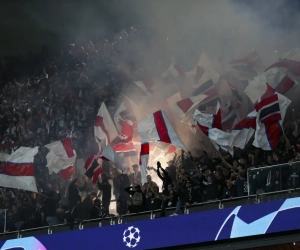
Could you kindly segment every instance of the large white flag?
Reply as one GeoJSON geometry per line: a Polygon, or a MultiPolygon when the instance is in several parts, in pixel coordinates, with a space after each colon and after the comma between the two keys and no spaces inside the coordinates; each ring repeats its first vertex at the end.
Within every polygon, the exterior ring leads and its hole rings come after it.
{"type": "Polygon", "coordinates": [[[4,165],[2,172],[0,175],[0,186],[19,189],[26,190],[34,192],[38,192],[34,175],[34,168],[33,164],[34,160],[34,156],[38,153],[38,147],[33,148],[25,147],[21,147],[11,154],[7,161],[4,165]]]}
{"type": "Polygon", "coordinates": [[[45,147],[49,149],[49,151],[47,155],[46,156],[47,162],[47,166],[49,170],[50,175],[52,172],[57,173],[74,165],[76,158],[76,154],[75,150],[73,150],[71,142],[71,138],[66,138],[66,139],[58,141],[53,142],[45,146],[45,147]]]}
{"type": "Polygon", "coordinates": [[[94,123],[94,135],[99,139],[102,141],[105,141],[105,145],[110,144],[118,135],[118,133],[114,123],[108,111],[104,102],[103,102],[100,107],[94,123]]]}
{"type": "Polygon", "coordinates": [[[145,118],[138,123],[138,131],[142,139],[142,141],[148,141],[146,142],[155,141],[159,141],[172,144],[185,150],[187,150],[186,147],[172,126],[164,111],[160,110],[145,118]]]}

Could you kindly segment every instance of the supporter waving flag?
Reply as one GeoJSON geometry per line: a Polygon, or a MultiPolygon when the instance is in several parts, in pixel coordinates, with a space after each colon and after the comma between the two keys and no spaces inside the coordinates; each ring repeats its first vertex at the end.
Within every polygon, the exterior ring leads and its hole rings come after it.
{"type": "Polygon", "coordinates": [[[255,138],[253,144],[256,147],[258,147],[264,150],[272,150],[276,148],[278,144],[281,132],[282,132],[282,124],[284,120],[287,109],[291,102],[288,98],[274,91],[274,95],[270,95],[270,91],[271,87],[267,87],[267,90],[261,98],[261,99],[256,105],[256,109],[258,112],[256,122],[256,127],[255,138]]]}
{"type": "Polygon", "coordinates": [[[250,82],[249,80],[249,84],[245,90],[244,93],[248,95],[248,96],[252,102],[252,103],[256,103],[260,98],[262,95],[269,92],[268,87],[269,89],[273,89],[273,93],[275,91],[280,94],[284,95],[293,90],[298,84],[295,80],[293,80],[288,76],[285,74],[287,73],[276,68],[270,68],[270,69],[255,77],[250,82]]]}
{"type": "Polygon", "coordinates": [[[193,117],[194,124],[197,124],[202,132],[206,135],[208,136],[209,132],[209,130],[213,128],[222,129],[221,120],[221,115],[220,104],[218,103],[215,114],[208,114],[198,111],[200,110],[195,110],[193,117]]]}
{"type": "Polygon", "coordinates": [[[56,141],[47,145],[44,146],[50,150],[46,156],[47,161],[47,165],[50,175],[52,172],[57,173],[74,165],[76,158],[76,153],[74,149],[72,147],[72,143],[71,138],[66,138],[66,139],[58,141],[56,141]]]}
{"type": "Polygon", "coordinates": [[[121,154],[115,151],[115,149],[110,145],[108,145],[103,149],[102,154],[100,158],[104,160],[109,161],[115,164],[117,166],[115,167],[121,168],[121,156],[125,156],[124,155],[122,152],[121,154]]]}
{"type": "Polygon", "coordinates": [[[0,186],[19,189],[26,190],[34,192],[38,192],[34,175],[34,167],[33,163],[34,161],[34,157],[38,152],[38,147],[31,148],[27,147],[21,147],[11,154],[4,166],[0,175],[0,186]]]}
{"type": "Polygon", "coordinates": [[[71,166],[59,172],[59,176],[65,180],[70,180],[72,177],[74,173],[74,166],[71,166]]]}
{"type": "Polygon", "coordinates": [[[104,102],[103,102],[100,107],[97,114],[94,124],[94,135],[103,142],[104,146],[112,142],[112,140],[118,136],[117,130],[113,121],[108,111],[104,102]]]}
{"type": "Polygon", "coordinates": [[[228,101],[227,107],[228,111],[224,119],[222,119],[222,130],[224,131],[228,131],[230,132],[232,128],[236,123],[238,118],[236,112],[236,111],[232,106],[230,102],[228,101]]]}
{"type": "Polygon", "coordinates": [[[222,129],[221,124],[221,117],[220,106],[218,102],[218,104],[216,114],[206,114],[196,110],[193,117],[194,121],[194,124],[197,124],[201,131],[207,136],[208,136],[211,141],[218,151],[219,147],[220,148],[233,154],[233,150],[228,143],[230,136],[230,134],[221,130],[222,129]]]}
{"type": "Polygon", "coordinates": [[[255,108],[258,113],[258,117],[260,122],[265,123],[272,122],[276,122],[280,120],[281,120],[281,112],[279,104],[278,96],[279,95],[275,94],[262,100],[258,102],[255,106],[255,108]]]}
{"type": "Polygon", "coordinates": [[[89,158],[87,160],[84,167],[86,171],[85,175],[90,179],[91,179],[94,184],[98,182],[97,181],[99,177],[104,171],[102,167],[99,164],[95,156],[91,153],[89,158]]]}
{"type": "Polygon", "coordinates": [[[147,168],[148,164],[149,156],[150,146],[148,142],[141,144],[140,158],[140,162],[141,177],[141,181],[142,183],[146,183],[147,168]]]}
{"type": "Polygon", "coordinates": [[[180,138],[177,134],[170,122],[164,111],[160,110],[158,111],[157,111],[151,115],[145,118],[138,123],[138,131],[142,139],[142,141],[159,141],[172,144],[181,148],[187,150],[186,147],[180,138]]]}
{"type": "Polygon", "coordinates": [[[246,118],[245,118],[241,121],[234,127],[230,133],[229,145],[233,147],[234,146],[239,148],[244,149],[247,144],[251,138],[256,129],[256,121],[257,113],[254,109],[254,111],[248,114],[246,118]]]}
{"type": "Polygon", "coordinates": [[[284,94],[288,91],[292,90],[294,87],[298,86],[298,83],[300,79],[300,48],[296,48],[282,55],[280,61],[273,64],[266,70],[266,72],[273,68],[277,69],[280,71],[285,72],[287,76],[293,80],[297,80],[293,83],[292,81],[288,81],[286,85],[282,84],[280,85],[280,89],[275,88],[279,93],[284,94]]]}
{"type": "Polygon", "coordinates": [[[179,117],[182,119],[180,120],[185,120],[192,116],[195,109],[199,106],[201,102],[207,98],[207,95],[203,94],[198,94],[200,95],[189,97],[191,98],[182,99],[174,103],[169,105],[169,109],[171,110],[172,114],[176,116],[177,118],[179,117]]]}

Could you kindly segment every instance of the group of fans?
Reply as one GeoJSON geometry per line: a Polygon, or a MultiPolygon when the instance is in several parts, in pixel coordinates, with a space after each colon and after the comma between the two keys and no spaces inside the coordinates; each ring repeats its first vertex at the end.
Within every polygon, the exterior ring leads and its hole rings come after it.
{"type": "MultiPolygon", "coordinates": [[[[9,154],[20,146],[32,147],[42,146],[35,158],[34,164],[39,193],[32,193],[27,191],[5,188],[0,188],[0,209],[6,209],[6,220],[0,219],[1,228],[10,231],[63,223],[72,224],[77,221],[107,217],[110,213],[110,204],[112,199],[116,200],[117,212],[120,216],[130,213],[161,209],[161,216],[165,216],[166,208],[176,207],[174,215],[182,214],[183,208],[200,202],[247,196],[249,192],[253,194],[260,190],[264,192],[299,187],[299,168],[294,164],[283,169],[273,168],[256,178],[253,173],[247,184],[247,173],[250,169],[297,161],[299,156],[297,144],[299,139],[298,132],[299,114],[295,111],[284,125],[284,134],[274,152],[267,152],[250,146],[243,150],[236,149],[233,156],[226,152],[222,152],[214,157],[210,157],[206,151],[197,149],[177,155],[164,166],[159,162],[155,162],[156,166],[148,168],[147,182],[142,185],[139,165],[135,164],[123,172],[108,162],[103,162],[104,172],[95,185],[79,171],[75,170],[72,180],[65,180],[57,175],[49,175],[45,158],[47,151],[43,146],[51,142],[72,136],[72,144],[79,157],[87,158],[88,153],[97,151],[93,128],[94,120],[101,102],[105,102],[109,111],[113,113],[119,105],[118,97],[123,87],[130,83],[128,76],[118,67],[116,62],[120,53],[118,49],[119,37],[126,37],[127,46],[131,46],[129,42],[136,34],[133,28],[129,33],[123,32],[112,41],[100,41],[94,44],[90,42],[84,47],[70,45],[58,55],[52,56],[45,47],[39,55],[30,54],[26,60],[20,57],[5,58],[0,65],[1,82],[0,111],[1,151],[9,154]],[[152,180],[161,179],[162,186],[152,180]]],[[[137,66],[130,63],[132,69],[137,66]]]]}

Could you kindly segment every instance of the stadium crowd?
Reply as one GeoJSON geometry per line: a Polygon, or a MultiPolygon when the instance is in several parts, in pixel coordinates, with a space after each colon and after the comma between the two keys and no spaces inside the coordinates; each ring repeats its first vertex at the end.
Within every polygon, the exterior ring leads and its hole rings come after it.
{"type": "MultiPolygon", "coordinates": [[[[5,58],[1,63],[0,124],[1,152],[9,153],[20,146],[42,146],[35,158],[34,164],[39,193],[5,188],[0,188],[0,209],[6,209],[6,231],[12,231],[62,223],[72,224],[73,222],[104,217],[110,214],[110,204],[113,194],[117,203],[117,212],[120,216],[130,213],[161,209],[161,216],[165,216],[165,208],[176,207],[174,215],[182,214],[182,209],[196,203],[246,196],[248,195],[247,171],[250,169],[298,161],[300,156],[297,145],[300,141],[298,133],[300,118],[299,113],[293,112],[284,124],[284,133],[275,151],[268,152],[248,146],[245,150],[235,149],[233,158],[228,152],[222,152],[215,157],[209,157],[206,151],[195,149],[191,152],[181,152],[181,156],[175,153],[174,159],[168,162],[168,166],[162,166],[158,161],[156,167],[148,169],[147,182],[142,185],[139,167],[136,163],[127,172],[122,172],[106,161],[103,165],[104,172],[96,185],[78,171],[75,171],[73,180],[66,180],[56,175],[48,175],[45,156],[48,152],[43,146],[51,142],[72,136],[73,147],[79,156],[86,158],[91,151],[95,151],[96,146],[93,129],[94,120],[101,102],[105,102],[110,112],[115,111],[119,104],[118,97],[123,87],[131,81],[116,65],[116,59],[119,52],[115,42],[102,41],[94,44],[90,42],[84,47],[70,45],[57,56],[51,56],[45,47],[39,55],[30,54],[26,60],[19,57],[5,58]],[[156,175],[162,180],[162,187],[151,179],[156,175]]],[[[259,176],[251,175],[250,193],[269,191],[300,187],[300,169],[294,164],[282,170],[274,168],[259,176]]],[[[129,34],[123,31],[122,36],[134,36],[134,31],[129,34]]],[[[0,224],[5,224],[3,219],[0,224]]]]}

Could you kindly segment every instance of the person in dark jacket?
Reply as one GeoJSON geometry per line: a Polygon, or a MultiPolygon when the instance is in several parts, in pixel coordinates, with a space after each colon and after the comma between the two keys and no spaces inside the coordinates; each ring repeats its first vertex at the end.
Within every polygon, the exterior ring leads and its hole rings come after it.
{"type": "Polygon", "coordinates": [[[158,160],[157,165],[157,174],[159,177],[163,182],[162,188],[163,192],[161,192],[165,195],[167,194],[168,190],[168,185],[171,184],[172,184],[172,180],[167,171],[165,170],[161,167],[161,164],[158,160]],[[160,171],[161,169],[162,173],[160,171]]]}
{"type": "Polygon", "coordinates": [[[98,185],[98,189],[102,191],[102,202],[103,210],[104,208],[106,214],[109,214],[109,209],[111,198],[111,186],[106,175],[103,175],[102,178],[102,183],[98,182],[97,185],[98,185]]]}
{"type": "Polygon", "coordinates": [[[103,218],[107,216],[106,212],[105,211],[101,206],[101,201],[99,199],[95,199],[94,202],[94,204],[90,211],[90,219],[94,219],[103,218]]]}
{"type": "Polygon", "coordinates": [[[125,191],[132,196],[132,204],[129,205],[128,209],[130,213],[138,213],[143,211],[145,206],[145,200],[146,202],[145,196],[142,191],[141,188],[142,187],[138,185],[135,187],[129,187],[125,188],[125,191]]]}
{"type": "Polygon", "coordinates": [[[161,208],[162,201],[159,199],[155,197],[154,193],[151,192],[153,191],[149,191],[147,194],[146,203],[146,210],[148,211],[152,211],[157,210],[161,208]]]}
{"type": "Polygon", "coordinates": [[[86,197],[87,196],[85,192],[82,192],[81,195],[81,200],[77,202],[74,207],[71,211],[71,215],[74,221],[77,222],[81,222],[81,221],[89,219],[89,216],[90,212],[87,206],[83,202],[86,197]]]}
{"type": "Polygon", "coordinates": [[[176,207],[178,200],[179,195],[178,194],[174,188],[173,184],[169,184],[168,187],[166,194],[162,197],[163,199],[161,213],[161,217],[164,217],[165,215],[165,209],[167,208],[176,207]]]}
{"type": "Polygon", "coordinates": [[[166,169],[166,171],[167,171],[170,178],[171,178],[172,182],[175,182],[176,180],[176,168],[174,164],[174,160],[171,160],[167,162],[168,166],[166,169]]]}
{"type": "Polygon", "coordinates": [[[117,179],[119,183],[119,195],[117,201],[117,211],[119,215],[122,215],[127,213],[127,205],[129,198],[130,200],[130,195],[125,191],[126,187],[130,186],[130,182],[127,174],[121,174],[119,175],[118,175],[117,179]]]}
{"type": "Polygon", "coordinates": [[[68,204],[71,210],[77,203],[81,201],[80,191],[83,191],[85,188],[85,186],[80,188],[78,179],[76,177],[70,184],[68,188],[68,204]]]}
{"type": "Polygon", "coordinates": [[[207,178],[207,182],[205,184],[205,190],[204,188],[205,197],[206,201],[209,201],[216,200],[218,191],[217,188],[217,184],[212,175],[208,175],[207,178]]]}
{"type": "Polygon", "coordinates": [[[61,197],[59,193],[54,193],[56,192],[52,191],[47,195],[48,197],[44,202],[45,207],[44,205],[45,218],[48,225],[50,226],[58,224],[58,219],[56,213],[56,207],[61,197]]]}
{"type": "Polygon", "coordinates": [[[196,190],[193,187],[191,182],[189,181],[187,181],[186,184],[186,189],[184,191],[184,204],[187,206],[189,206],[195,203],[196,203],[197,199],[198,192],[197,194],[196,190]]]}
{"type": "Polygon", "coordinates": [[[226,185],[227,183],[227,188],[225,196],[226,199],[231,199],[237,197],[237,190],[235,184],[234,186],[232,180],[227,180],[226,185]]]}

